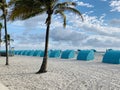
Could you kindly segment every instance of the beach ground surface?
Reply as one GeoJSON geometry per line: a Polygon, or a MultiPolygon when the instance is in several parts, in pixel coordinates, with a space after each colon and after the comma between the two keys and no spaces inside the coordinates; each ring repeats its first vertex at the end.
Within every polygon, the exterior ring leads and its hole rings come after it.
{"type": "Polygon", "coordinates": [[[0,90],[10,90],[2,84],[0,82],[0,90]]]}
{"type": "Polygon", "coordinates": [[[5,57],[0,57],[0,82],[10,90],[120,90],[120,65],[102,63],[102,57],[104,57],[100,54],[96,54],[95,59],[92,61],[79,61],[75,59],[62,59],[58,58],[58,59],[49,58],[48,61],[48,65],[47,69],[48,71],[47,73],[39,74],[35,74],[39,69],[41,65],[42,61],[42,58],[40,57],[22,56],[18,56],[10,57],[9,60],[9,64],[11,65],[6,66],[5,63],[5,57]]]}

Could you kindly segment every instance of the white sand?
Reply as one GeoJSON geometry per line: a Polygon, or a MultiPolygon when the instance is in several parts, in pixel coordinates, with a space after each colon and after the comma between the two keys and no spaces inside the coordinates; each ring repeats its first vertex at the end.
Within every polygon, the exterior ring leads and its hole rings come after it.
{"type": "Polygon", "coordinates": [[[0,82],[0,90],[10,90],[2,84],[0,82]]]}
{"type": "Polygon", "coordinates": [[[0,57],[0,82],[1,82],[7,87],[11,90],[120,90],[120,65],[107,64],[101,63],[102,57],[97,55],[94,61],[78,61],[74,59],[69,60],[59,59],[49,59],[48,62],[48,72],[43,74],[34,74],[39,70],[42,60],[42,58],[38,57],[22,56],[18,56],[10,57],[10,64],[9,66],[5,66],[5,57],[0,57]]]}

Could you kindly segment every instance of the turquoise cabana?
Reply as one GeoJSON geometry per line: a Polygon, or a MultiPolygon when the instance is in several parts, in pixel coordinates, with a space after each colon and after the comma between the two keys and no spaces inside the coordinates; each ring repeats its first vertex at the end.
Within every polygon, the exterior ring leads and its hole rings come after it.
{"type": "Polygon", "coordinates": [[[30,50],[27,54],[27,56],[33,56],[34,52],[34,50],[30,50]]]}
{"type": "Polygon", "coordinates": [[[81,50],[78,52],[77,59],[78,60],[82,60],[87,61],[95,59],[94,58],[94,51],[92,50],[81,50]]]}
{"type": "Polygon", "coordinates": [[[17,50],[15,50],[14,53],[16,55],[18,55],[19,51],[17,50]]]}
{"type": "Polygon", "coordinates": [[[32,56],[40,56],[42,51],[43,50],[36,50],[34,51],[32,56]]]}
{"type": "Polygon", "coordinates": [[[37,54],[37,56],[43,57],[44,55],[44,51],[40,50],[39,50],[37,54]]]}
{"type": "Polygon", "coordinates": [[[40,57],[44,57],[44,51],[41,51],[40,56],[40,57]]]}
{"type": "Polygon", "coordinates": [[[30,51],[31,50],[26,50],[23,55],[27,56],[30,51]]]}
{"type": "MultiPolygon", "coordinates": [[[[38,54],[37,56],[44,57],[44,51],[41,50],[38,54]]],[[[51,52],[49,49],[48,54],[48,58],[50,56],[50,52],[51,52]]]]}
{"type": "Polygon", "coordinates": [[[25,50],[21,50],[18,54],[19,55],[23,55],[24,51],[25,50]]]}
{"type": "Polygon", "coordinates": [[[32,56],[37,56],[40,50],[36,50],[34,51],[32,56]]]}
{"type": "Polygon", "coordinates": [[[105,54],[104,54],[102,62],[105,63],[116,64],[120,64],[120,50],[108,50],[108,52],[107,50],[105,54]]]}
{"type": "Polygon", "coordinates": [[[53,58],[57,58],[60,57],[61,51],[62,50],[51,50],[49,56],[49,57],[53,58]]]}
{"type": "Polygon", "coordinates": [[[25,54],[27,56],[32,56],[34,51],[35,50],[27,50],[25,54]]]}
{"type": "Polygon", "coordinates": [[[19,54],[21,55],[25,55],[25,54],[27,51],[28,50],[24,50],[19,54]]]}
{"type": "Polygon", "coordinates": [[[17,55],[23,55],[21,54],[25,51],[23,50],[21,50],[19,51],[18,51],[17,55]]]}
{"type": "Polygon", "coordinates": [[[64,59],[68,59],[76,57],[75,56],[75,51],[73,50],[66,50],[62,52],[61,58],[64,59]]]}

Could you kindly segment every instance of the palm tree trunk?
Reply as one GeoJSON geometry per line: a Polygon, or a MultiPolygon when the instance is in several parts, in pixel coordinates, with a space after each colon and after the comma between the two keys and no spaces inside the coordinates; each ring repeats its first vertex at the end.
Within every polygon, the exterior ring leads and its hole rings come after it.
{"type": "Polygon", "coordinates": [[[2,42],[1,37],[1,28],[0,31],[0,51],[1,49],[1,40],[2,42]]]}
{"type": "Polygon", "coordinates": [[[48,14],[48,16],[46,20],[47,22],[46,21],[47,27],[46,32],[45,45],[45,50],[42,64],[40,68],[40,69],[36,74],[48,72],[47,71],[46,68],[47,70],[47,65],[48,53],[48,49],[49,37],[49,33],[51,21],[51,14],[48,14]]]}
{"type": "MultiPolygon", "coordinates": [[[[1,29],[0,32],[0,51],[1,51],[1,42],[2,44],[1,35],[1,29]]],[[[0,56],[1,56],[1,52],[0,52],[0,56]]]]}
{"type": "MultiPolygon", "coordinates": [[[[8,45],[7,32],[7,23],[6,18],[6,14],[4,14],[4,20],[5,32],[5,41],[6,53],[6,64],[4,65],[9,65],[8,56],[8,45]]],[[[5,10],[4,13],[6,12],[5,10]]]]}

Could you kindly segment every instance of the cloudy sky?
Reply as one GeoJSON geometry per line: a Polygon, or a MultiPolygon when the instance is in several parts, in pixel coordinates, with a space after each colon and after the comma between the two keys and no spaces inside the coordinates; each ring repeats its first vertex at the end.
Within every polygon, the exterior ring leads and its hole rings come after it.
{"type": "MultiPolygon", "coordinates": [[[[49,49],[76,49],[74,50],[81,49],[90,49],[105,50],[111,48],[116,49],[120,49],[120,0],[71,0],[71,1],[76,2],[77,4],[76,8],[82,13],[84,18],[84,22],[81,21],[80,17],[70,12],[66,14],[67,18],[67,25],[65,29],[63,27],[63,21],[59,15],[53,15],[52,20],[52,22],[50,30],[49,49]]],[[[7,24],[8,28],[8,32],[11,36],[12,39],[14,39],[14,42],[12,42],[12,46],[14,46],[16,50],[17,49],[44,49],[45,33],[46,27],[45,23],[44,23],[47,16],[46,14],[42,14],[33,18],[23,21],[18,20],[13,22],[8,22],[7,24]]],[[[4,37],[4,28],[2,31],[4,37]]],[[[70,1],[70,0],[67,0],[65,1],[70,1]]]]}

